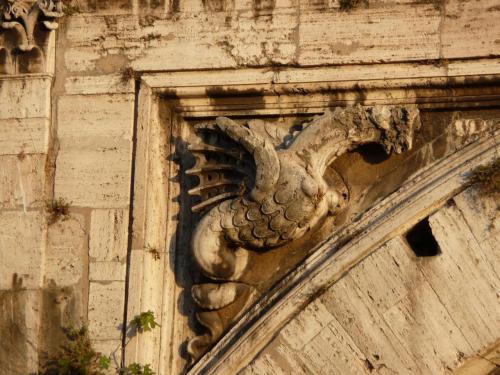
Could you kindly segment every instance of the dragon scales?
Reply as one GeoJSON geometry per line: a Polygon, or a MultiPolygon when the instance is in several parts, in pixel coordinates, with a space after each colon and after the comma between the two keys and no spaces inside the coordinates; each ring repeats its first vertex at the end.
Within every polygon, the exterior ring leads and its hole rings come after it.
{"type": "MultiPolygon", "coordinates": [[[[280,144],[267,133],[258,130],[263,128],[263,121],[249,122],[243,125],[225,117],[218,117],[214,123],[201,124],[196,127],[198,131],[213,132],[228,138],[253,157],[254,169],[246,172],[253,183],[242,184],[239,191],[206,198],[204,202],[193,207],[193,211],[209,208],[197,225],[192,236],[192,253],[203,274],[214,281],[192,286],[192,298],[202,310],[197,313],[197,320],[208,329],[208,333],[197,336],[188,342],[188,351],[192,358],[196,359],[221,337],[228,325],[220,316],[219,311],[242,296],[251,294],[252,287],[240,281],[248,268],[250,251],[263,251],[285,245],[299,238],[322,222],[327,216],[336,214],[345,203],[339,186],[329,186],[324,178],[325,170],[337,157],[363,144],[376,142],[382,145],[388,153],[392,151],[400,153],[411,148],[414,131],[419,127],[419,112],[414,106],[385,106],[365,107],[357,106],[328,110],[308,123],[287,142],[280,144]]],[[[206,187],[215,186],[213,181],[204,180],[202,174],[211,168],[194,168],[186,172],[200,176],[200,185],[189,192],[197,194],[206,187]]],[[[207,145],[200,147],[189,147],[196,154],[224,153],[231,155],[232,150],[207,145]]],[[[219,185],[230,183],[222,181],[219,185]]]]}

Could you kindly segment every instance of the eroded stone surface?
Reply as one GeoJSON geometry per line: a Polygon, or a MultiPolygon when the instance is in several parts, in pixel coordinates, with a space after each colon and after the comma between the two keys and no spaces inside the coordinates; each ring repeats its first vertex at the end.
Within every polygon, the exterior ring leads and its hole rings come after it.
{"type": "Polygon", "coordinates": [[[38,77],[32,78],[28,77],[16,78],[10,80],[4,79],[0,79],[0,119],[48,118],[50,117],[50,94],[51,80],[46,77],[38,77]]]}
{"type": "Polygon", "coordinates": [[[60,99],[58,105],[58,116],[59,120],[58,137],[60,143],[55,180],[55,190],[56,196],[64,198],[74,206],[102,208],[127,207],[129,203],[131,156],[131,136],[133,121],[133,97],[129,95],[97,95],[95,96],[67,96],[60,99]]]}
{"type": "MultiPolygon", "coordinates": [[[[339,1],[140,0],[71,1],[57,35],[35,32],[34,43],[43,49],[45,62],[37,51],[12,54],[13,47],[24,44],[17,31],[0,31],[0,232],[0,364],[7,375],[35,372],[39,351],[59,347],[61,326],[88,321],[96,349],[107,352],[121,341],[119,326],[127,309],[132,315],[151,308],[162,322],[162,327],[132,343],[127,360],[149,362],[158,374],[184,372],[184,341],[192,336],[192,301],[187,297],[194,275],[188,241],[180,237],[197,220],[186,220],[181,191],[176,184],[177,161],[169,155],[170,129],[183,123],[222,115],[249,118],[283,117],[296,125],[327,107],[358,103],[369,105],[380,102],[390,104],[419,102],[428,122],[409,158],[393,158],[384,163],[375,149],[360,150],[334,165],[350,185],[353,211],[338,219],[349,221],[398,188],[402,182],[431,163],[476,141],[481,134],[465,134],[441,133],[465,100],[462,117],[474,121],[495,117],[493,107],[498,107],[499,42],[497,1],[373,1],[346,12],[339,9],[339,1]],[[46,229],[44,206],[54,193],[70,202],[71,217],[46,229]],[[129,292],[129,306],[124,306],[127,248],[133,239],[129,292]],[[145,227],[128,234],[130,199],[138,198],[132,217],[145,227]],[[136,160],[162,160],[137,165],[136,177],[143,176],[131,198],[132,166],[136,160]],[[133,155],[132,134],[134,120],[145,137],[136,139],[141,153],[133,155]],[[165,89],[159,96],[147,97],[148,86],[165,89]],[[146,217],[135,216],[146,195],[146,217]],[[382,84],[375,89],[366,89],[372,79],[382,84]],[[447,84],[434,89],[440,79],[447,84]],[[322,89],[309,91],[315,84],[322,89]]],[[[390,242],[348,276],[344,286],[327,290],[328,298],[314,300],[245,371],[251,373],[387,373],[399,366],[398,373],[431,373],[456,367],[486,339],[494,339],[493,290],[498,289],[498,279],[484,277],[498,268],[498,204],[469,190],[453,198],[457,207],[438,213],[431,221],[439,241],[455,236],[447,245],[465,260],[442,256],[438,262],[414,261],[404,243],[390,242]],[[476,304],[460,300],[463,296],[479,300],[476,304]],[[448,234],[451,227],[461,235],[448,234]]],[[[280,278],[298,261],[297,249],[308,250],[316,239],[306,238],[288,256],[260,257],[262,267],[252,274],[268,273],[280,278]]],[[[329,223],[317,237],[325,239],[334,223],[329,223]]]]}
{"type": "Polygon", "coordinates": [[[44,276],[47,283],[55,283],[56,286],[62,287],[74,285],[82,281],[87,265],[87,256],[88,252],[85,229],[85,220],[82,215],[72,212],[68,218],[62,218],[49,226],[47,246],[45,254],[45,258],[46,270],[44,276]]]}
{"type": "Polygon", "coordinates": [[[43,154],[47,152],[48,142],[49,120],[45,118],[28,118],[26,119],[14,119],[2,120],[0,123],[0,155],[39,154],[43,154]]]}
{"type": "MultiPolygon", "coordinates": [[[[489,198],[479,199],[473,187],[453,199],[457,202],[442,208],[430,217],[432,231],[442,251],[439,256],[418,258],[403,238],[397,237],[388,242],[358,265],[311,303],[286,325],[277,337],[242,373],[257,374],[270,372],[286,373],[292,365],[301,373],[327,374],[332,372],[369,374],[374,371],[383,373],[387,371],[408,374],[446,373],[464,364],[468,357],[473,357],[495,342],[500,320],[497,306],[498,274],[491,262],[496,260],[495,251],[488,244],[496,235],[496,231],[479,229],[492,226],[499,216],[497,211],[485,216],[483,212],[492,202],[489,198]]],[[[479,371],[480,365],[472,371],[479,371]]]]}
{"type": "Polygon", "coordinates": [[[92,262],[117,262],[124,263],[127,252],[128,228],[128,210],[108,210],[100,209],[98,210],[93,210],[91,216],[90,241],[90,248],[89,255],[92,262]]]}
{"type": "Polygon", "coordinates": [[[0,290],[10,289],[14,277],[22,281],[22,288],[33,289],[40,287],[43,276],[43,258],[45,235],[44,214],[39,212],[2,211],[0,214],[0,290]]]}
{"type": "Polygon", "coordinates": [[[46,161],[46,155],[40,154],[36,155],[8,155],[0,156],[0,209],[9,209],[18,208],[24,210],[44,206],[46,200],[45,195],[44,181],[46,161]]]}
{"type": "Polygon", "coordinates": [[[119,340],[121,336],[122,325],[124,310],[124,300],[125,296],[124,289],[124,282],[118,282],[90,282],[88,307],[89,333],[94,340],[119,340]]]}

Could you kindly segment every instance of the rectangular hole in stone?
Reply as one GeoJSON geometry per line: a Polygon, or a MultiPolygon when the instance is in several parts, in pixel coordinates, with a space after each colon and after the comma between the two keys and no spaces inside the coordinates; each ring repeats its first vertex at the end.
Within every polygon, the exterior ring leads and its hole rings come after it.
{"type": "Polygon", "coordinates": [[[434,236],[429,223],[428,216],[418,223],[406,233],[405,237],[410,247],[417,257],[423,257],[434,256],[439,255],[441,251],[439,245],[434,236]]]}

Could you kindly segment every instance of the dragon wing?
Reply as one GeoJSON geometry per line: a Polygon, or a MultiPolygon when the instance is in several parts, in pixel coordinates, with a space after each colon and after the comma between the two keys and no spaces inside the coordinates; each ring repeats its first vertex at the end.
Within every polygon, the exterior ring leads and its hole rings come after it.
{"type": "Polygon", "coordinates": [[[200,145],[192,145],[187,148],[195,155],[196,165],[185,173],[189,175],[195,175],[199,177],[199,185],[189,191],[189,195],[201,195],[201,202],[192,207],[192,212],[201,212],[219,202],[242,194],[242,190],[248,191],[251,199],[258,201],[274,188],[279,176],[280,165],[277,153],[271,140],[261,137],[250,128],[239,124],[225,117],[218,117],[214,123],[199,124],[195,127],[198,132],[204,132],[213,133],[200,145]],[[230,139],[225,144],[217,136],[230,139]],[[250,166],[248,161],[252,159],[254,163],[250,166]]]}

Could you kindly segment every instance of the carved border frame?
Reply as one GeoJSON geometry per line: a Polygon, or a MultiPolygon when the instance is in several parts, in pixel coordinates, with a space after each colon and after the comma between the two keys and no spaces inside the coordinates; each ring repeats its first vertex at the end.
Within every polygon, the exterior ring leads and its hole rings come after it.
{"type": "MultiPolygon", "coordinates": [[[[153,310],[159,318],[161,328],[133,338],[127,346],[125,352],[127,362],[150,363],[157,374],[180,373],[183,369],[177,353],[180,344],[177,324],[177,300],[181,291],[175,280],[175,233],[177,225],[178,204],[171,199],[179,194],[179,185],[175,180],[178,170],[172,157],[175,153],[175,138],[182,134],[182,119],[196,117],[293,114],[308,115],[321,113],[324,107],[360,103],[365,105],[418,103],[420,108],[500,107],[500,69],[489,59],[486,65],[473,61],[456,61],[444,68],[431,65],[397,64],[350,66],[308,69],[290,69],[272,70],[260,69],[150,73],[143,74],[138,82],[136,128],[134,134],[134,169],[132,175],[131,240],[129,244],[129,263],[127,269],[126,321],[141,311],[153,310]],[[161,257],[159,262],[147,253],[149,248],[159,249],[161,257]]],[[[191,369],[189,373],[235,373],[249,362],[269,341],[274,333],[298,312],[295,308],[282,309],[285,305],[304,303],[341,274],[341,267],[348,268],[369,254],[370,248],[348,253],[346,249],[333,257],[336,236],[334,236],[304,262],[305,266],[300,273],[293,272],[243,316],[241,320],[220,340],[218,344],[191,369]],[[329,279],[322,277],[318,270],[328,270],[329,279]],[[303,283],[307,277],[312,286],[305,288],[303,283]]],[[[385,212],[384,203],[373,210],[358,226],[378,219],[376,212],[385,212]]],[[[398,200],[411,196],[411,188],[407,187],[407,193],[389,199],[391,207],[398,200]]],[[[456,184],[460,177],[454,173],[449,179],[456,184]]],[[[415,212],[415,221],[424,214],[415,212]]],[[[452,165],[445,164],[443,168],[450,169],[452,165]]]]}

